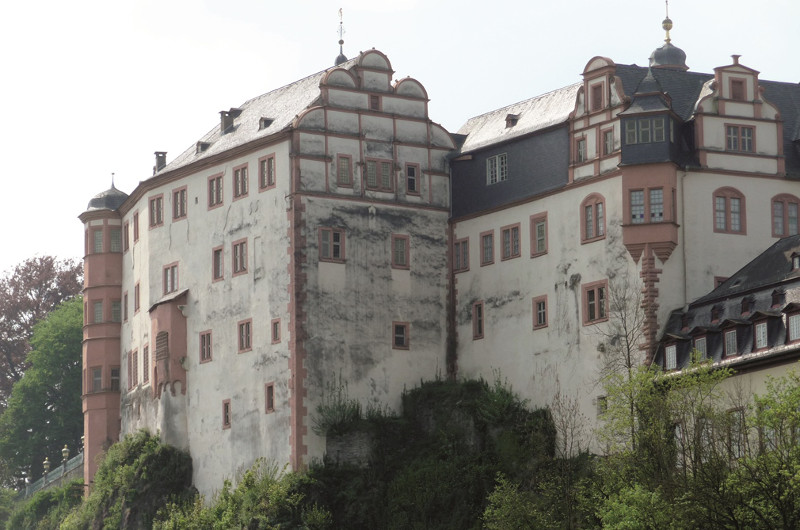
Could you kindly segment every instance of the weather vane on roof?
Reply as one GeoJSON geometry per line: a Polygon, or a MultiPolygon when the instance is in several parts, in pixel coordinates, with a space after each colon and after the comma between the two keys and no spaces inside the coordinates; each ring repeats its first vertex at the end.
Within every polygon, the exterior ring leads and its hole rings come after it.
{"type": "Polygon", "coordinates": [[[115,178],[115,174],[113,171],[111,175],[112,179],[112,188],[114,188],[115,184],[114,180],[115,178]]]}
{"type": "Polygon", "coordinates": [[[346,56],[343,53],[343,45],[344,41],[343,39],[343,35],[345,31],[343,28],[343,12],[342,8],[339,8],[338,13],[340,20],[339,28],[338,30],[339,38],[340,54],[336,57],[335,65],[338,66],[347,60],[346,56]]]}
{"type": "Polygon", "coordinates": [[[662,28],[666,31],[666,35],[665,42],[670,44],[671,40],[670,37],[669,32],[673,25],[671,19],[669,18],[668,7],[668,0],[665,0],[666,6],[666,17],[662,23],[662,28]]]}

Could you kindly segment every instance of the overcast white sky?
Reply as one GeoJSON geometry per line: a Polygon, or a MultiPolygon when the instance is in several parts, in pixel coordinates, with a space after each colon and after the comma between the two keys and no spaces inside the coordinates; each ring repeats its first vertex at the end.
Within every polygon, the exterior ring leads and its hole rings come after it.
{"type": "MultiPolygon", "coordinates": [[[[167,151],[169,161],[218,124],[218,112],[330,66],[338,53],[338,8],[344,8],[345,54],[349,57],[374,46],[388,55],[398,79],[409,75],[419,80],[429,92],[431,118],[454,133],[468,118],[578,81],[586,61],[598,54],[620,63],[646,65],[651,51],[663,43],[664,0],[479,1],[471,0],[111,0],[8,0],[0,8],[0,100],[3,104],[0,149],[3,168],[3,203],[0,212],[0,273],[34,254],[81,258],[83,247],[82,225],[77,218],[93,195],[110,187],[112,171],[118,188],[128,193],[152,174],[155,150],[167,151]]],[[[731,62],[730,54],[742,54],[741,63],[760,71],[762,79],[800,82],[800,60],[796,45],[800,12],[799,0],[764,0],[759,8],[752,0],[671,0],[672,42],[686,52],[690,70],[707,72],[731,62]]]]}

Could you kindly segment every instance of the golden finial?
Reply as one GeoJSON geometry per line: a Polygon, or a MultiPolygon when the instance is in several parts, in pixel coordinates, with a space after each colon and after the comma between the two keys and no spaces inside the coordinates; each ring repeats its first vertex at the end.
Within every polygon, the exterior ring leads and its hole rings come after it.
{"type": "Polygon", "coordinates": [[[662,28],[666,31],[666,35],[665,42],[670,43],[671,41],[669,33],[673,26],[672,22],[668,14],[668,0],[665,0],[666,6],[666,17],[662,23],[662,28]]]}

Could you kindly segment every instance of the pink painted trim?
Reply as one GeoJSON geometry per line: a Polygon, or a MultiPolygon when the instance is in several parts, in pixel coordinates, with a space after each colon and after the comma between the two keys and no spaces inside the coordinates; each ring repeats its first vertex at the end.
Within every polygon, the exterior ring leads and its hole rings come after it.
{"type": "MultiPolygon", "coordinates": [[[[743,124],[724,122],[724,128],[725,150],[727,154],[737,154],[749,156],[758,154],[757,144],[756,129],[756,126],[741,125],[743,124]],[[728,128],[735,128],[737,131],[737,149],[730,149],[728,146],[728,128]],[[751,131],[751,145],[749,150],[742,149],[742,130],[744,130],[747,129],[751,131]]],[[[772,155],[767,155],[766,158],[776,158],[772,155]]]]}
{"type": "Polygon", "coordinates": [[[199,352],[199,363],[202,364],[210,362],[213,360],[213,337],[212,330],[208,329],[210,330],[201,331],[198,336],[199,340],[198,342],[199,352]],[[208,354],[207,358],[204,358],[203,351],[203,341],[204,337],[208,337],[207,341],[208,349],[208,354]]]}
{"type": "Polygon", "coordinates": [[[746,235],[746,200],[744,195],[737,189],[730,187],[723,187],[714,191],[712,195],[712,223],[713,231],[717,233],[724,233],[740,235],[746,235]],[[740,231],[735,231],[731,230],[732,217],[731,210],[731,198],[736,198],[740,199],[740,231]],[[725,229],[718,229],[716,221],[716,197],[721,197],[725,199],[725,229]]]}
{"type": "MultiPolygon", "coordinates": [[[[800,200],[795,196],[790,194],[782,193],[773,197],[770,202],[770,209],[771,229],[773,237],[785,237],[789,235],[788,213],[789,205],[794,204],[798,209],[799,214],[800,212],[800,200]],[[779,202],[782,203],[782,213],[783,233],[778,233],[775,231],[774,212],[774,204],[779,202]]],[[[796,221],[800,224],[800,218],[796,221]]]]}
{"type": "Polygon", "coordinates": [[[600,141],[602,145],[601,153],[603,157],[611,156],[616,152],[614,138],[614,130],[613,126],[609,128],[600,129],[600,141]],[[611,135],[611,149],[609,152],[606,148],[606,137],[607,133],[611,135]]]}
{"type": "Polygon", "coordinates": [[[481,267],[493,264],[495,260],[494,230],[490,230],[479,233],[480,257],[480,263],[481,267]],[[484,242],[484,237],[488,236],[491,237],[491,256],[487,258],[485,251],[484,242]]]}
{"type": "Polygon", "coordinates": [[[277,167],[275,154],[271,153],[258,159],[259,177],[259,192],[265,191],[276,187],[277,175],[277,167]],[[269,160],[272,160],[272,180],[270,183],[268,174],[269,168],[269,160]]]}
{"type": "Polygon", "coordinates": [[[163,208],[164,206],[163,193],[148,198],[149,229],[151,229],[163,226],[164,222],[164,213],[163,208]]]}
{"type": "Polygon", "coordinates": [[[597,324],[608,320],[608,280],[602,280],[585,284],[582,287],[583,325],[585,326],[597,324]],[[594,292],[595,306],[595,318],[590,320],[589,307],[589,302],[588,300],[590,292],[594,292]],[[601,289],[603,294],[603,303],[600,307],[601,289]],[[602,310],[602,316],[599,314],[602,310]]]}
{"type": "Polygon", "coordinates": [[[501,236],[500,240],[501,260],[502,261],[513,259],[521,256],[521,223],[514,223],[516,224],[507,225],[500,228],[501,236]],[[505,234],[509,233],[509,245],[508,252],[506,252],[505,243],[505,234]],[[514,229],[516,229],[516,236],[517,248],[514,250],[514,229]]]}
{"type": "Polygon", "coordinates": [[[600,240],[605,239],[606,229],[606,224],[607,212],[605,206],[605,201],[603,196],[597,193],[592,193],[583,200],[580,206],[581,240],[582,244],[594,242],[600,240]],[[592,224],[594,233],[593,237],[588,238],[586,232],[586,206],[592,206],[592,224]],[[597,221],[597,204],[603,205],[603,211],[602,226],[597,221]],[[598,233],[602,230],[602,234],[598,233]]]}
{"type": "Polygon", "coordinates": [[[239,276],[248,273],[249,267],[248,246],[247,237],[233,242],[231,246],[232,252],[231,256],[232,262],[232,276],[239,276]]]}
{"type": "Polygon", "coordinates": [[[372,191],[389,192],[394,192],[395,187],[396,173],[394,169],[394,160],[373,158],[365,158],[362,167],[362,181],[364,189],[372,191]],[[382,180],[381,175],[382,165],[388,163],[390,168],[390,187],[388,188],[382,186],[382,180]],[[368,165],[373,162],[375,165],[376,185],[371,187],[368,183],[368,165]]]}
{"type": "Polygon", "coordinates": [[[736,77],[730,76],[728,79],[728,99],[733,101],[746,102],[750,100],[748,97],[747,82],[747,78],[736,77]],[[734,85],[739,85],[741,89],[741,97],[735,97],[734,91],[734,85]]]}
{"type": "Polygon", "coordinates": [[[217,208],[223,205],[224,201],[223,173],[217,173],[207,178],[207,209],[210,210],[217,208]]]}
{"type": "Polygon", "coordinates": [[[410,269],[410,263],[411,259],[410,254],[410,239],[408,235],[392,234],[391,239],[391,268],[406,270],[410,269]],[[397,241],[403,241],[403,254],[405,263],[402,263],[397,260],[396,247],[397,241]]]}
{"type": "Polygon", "coordinates": [[[598,83],[597,82],[593,83],[590,81],[589,87],[590,91],[590,98],[589,112],[595,112],[602,111],[605,106],[605,100],[604,91],[605,83],[602,81],[598,83]],[[599,94],[599,100],[597,97],[599,94]]]}
{"type": "Polygon", "coordinates": [[[728,329],[723,332],[723,357],[729,357],[742,355],[740,351],[739,353],[738,342],[739,338],[736,328],[732,329],[728,329]],[[736,340],[736,352],[728,352],[727,341],[727,337],[732,333],[736,340]]]}
{"type": "Polygon", "coordinates": [[[769,349],[769,329],[767,320],[765,319],[753,322],[753,339],[752,352],[756,352],[763,351],[769,349]],[[758,336],[757,329],[759,325],[767,326],[767,335],[766,346],[759,348],[757,346],[757,338],[758,336]]]}
{"type": "Polygon", "coordinates": [[[167,294],[178,291],[179,287],[179,270],[178,266],[179,262],[176,261],[165,265],[162,268],[162,294],[166,295],[167,294]],[[174,276],[170,278],[173,284],[168,291],[168,287],[167,283],[168,273],[169,275],[174,268],[174,276]]]}
{"type": "Polygon", "coordinates": [[[234,201],[247,197],[249,194],[249,185],[250,177],[248,164],[245,163],[233,168],[232,189],[232,195],[234,201]]]}
{"type": "Polygon", "coordinates": [[[353,163],[353,158],[351,155],[337,154],[335,171],[337,187],[350,188],[351,190],[354,186],[353,163]],[[340,165],[343,160],[347,160],[346,180],[342,180],[340,173],[340,165]]]}
{"type": "Polygon", "coordinates": [[[252,318],[237,322],[237,352],[242,353],[252,351],[253,347],[253,331],[252,318]]]}
{"type": "Polygon", "coordinates": [[[346,242],[345,231],[342,229],[323,227],[318,228],[318,258],[321,262],[344,263],[346,260],[345,245],[346,242]],[[335,257],[333,237],[334,234],[340,234],[339,252],[340,254],[339,258],[335,257]],[[329,256],[323,256],[323,238],[328,236],[329,246],[329,256]]]}
{"type": "Polygon", "coordinates": [[[186,219],[188,211],[188,195],[187,186],[183,186],[172,190],[171,194],[172,200],[172,220],[175,221],[186,219]],[[179,207],[182,201],[182,208],[179,207]]]}
{"type": "Polygon", "coordinates": [[[532,303],[533,315],[532,322],[534,330],[539,329],[546,328],[548,325],[548,314],[547,299],[547,295],[544,295],[533,298],[532,303]],[[544,304],[544,322],[540,324],[538,321],[538,309],[537,305],[541,302],[545,303],[544,304]]]}
{"type": "Polygon", "coordinates": [[[472,304],[472,322],[473,340],[483,339],[485,330],[485,320],[484,305],[483,301],[477,301],[472,304]]]}
{"type": "Polygon", "coordinates": [[[271,321],[271,344],[277,344],[281,342],[281,318],[276,318],[271,321]]]}
{"type": "Polygon", "coordinates": [[[393,321],[391,331],[392,349],[397,349],[406,350],[410,349],[410,323],[401,321],[393,321]],[[397,326],[402,326],[404,329],[404,344],[399,346],[396,342],[395,331],[397,326]]]}
{"type": "Polygon", "coordinates": [[[464,272],[470,269],[469,265],[470,259],[469,238],[463,238],[454,241],[453,246],[453,273],[459,273],[464,272]],[[460,267],[456,268],[458,260],[460,267]],[[463,252],[464,248],[466,248],[466,253],[463,252]],[[466,255],[464,260],[460,259],[466,255]]]}
{"type": "Polygon", "coordinates": [[[547,212],[537,214],[530,216],[530,239],[531,257],[533,258],[547,254],[549,246],[548,242],[549,234],[547,219],[547,212]],[[537,250],[538,234],[536,229],[538,224],[544,223],[544,250],[537,250]]]}
{"type": "Polygon", "coordinates": [[[405,166],[406,188],[406,194],[416,196],[421,196],[421,190],[422,174],[420,165],[415,163],[406,163],[405,166]],[[416,183],[416,190],[412,191],[409,190],[409,183],[410,179],[408,174],[409,168],[413,168],[415,172],[415,176],[414,179],[416,183]]]}

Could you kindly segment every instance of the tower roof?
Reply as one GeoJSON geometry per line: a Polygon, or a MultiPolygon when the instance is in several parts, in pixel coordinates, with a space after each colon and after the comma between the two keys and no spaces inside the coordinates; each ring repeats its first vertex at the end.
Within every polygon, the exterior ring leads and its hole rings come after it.
{"type": "Polygon", "coordinates": [[[111,188],[96,195],[90,200],[87,207],[87,211],[106,210],[117,210],[128,197],[127,194],[115,188],[113,182],[111,188]]]}
{"type": "Polygon", "coordinates": [[[667,10],[666,17],[662,22],[662,28],[666,31],[665,44],[653,51],[649,59],[649,66],[652,68],[659,68],[676,69],[684,71],[689,69],[685,62],[686,58],[686,54],[679,48],[671,44],[670,31],[673,27],[673,23],[668,14],[668,0],[667,0],[666,5],[667,10]]]}

